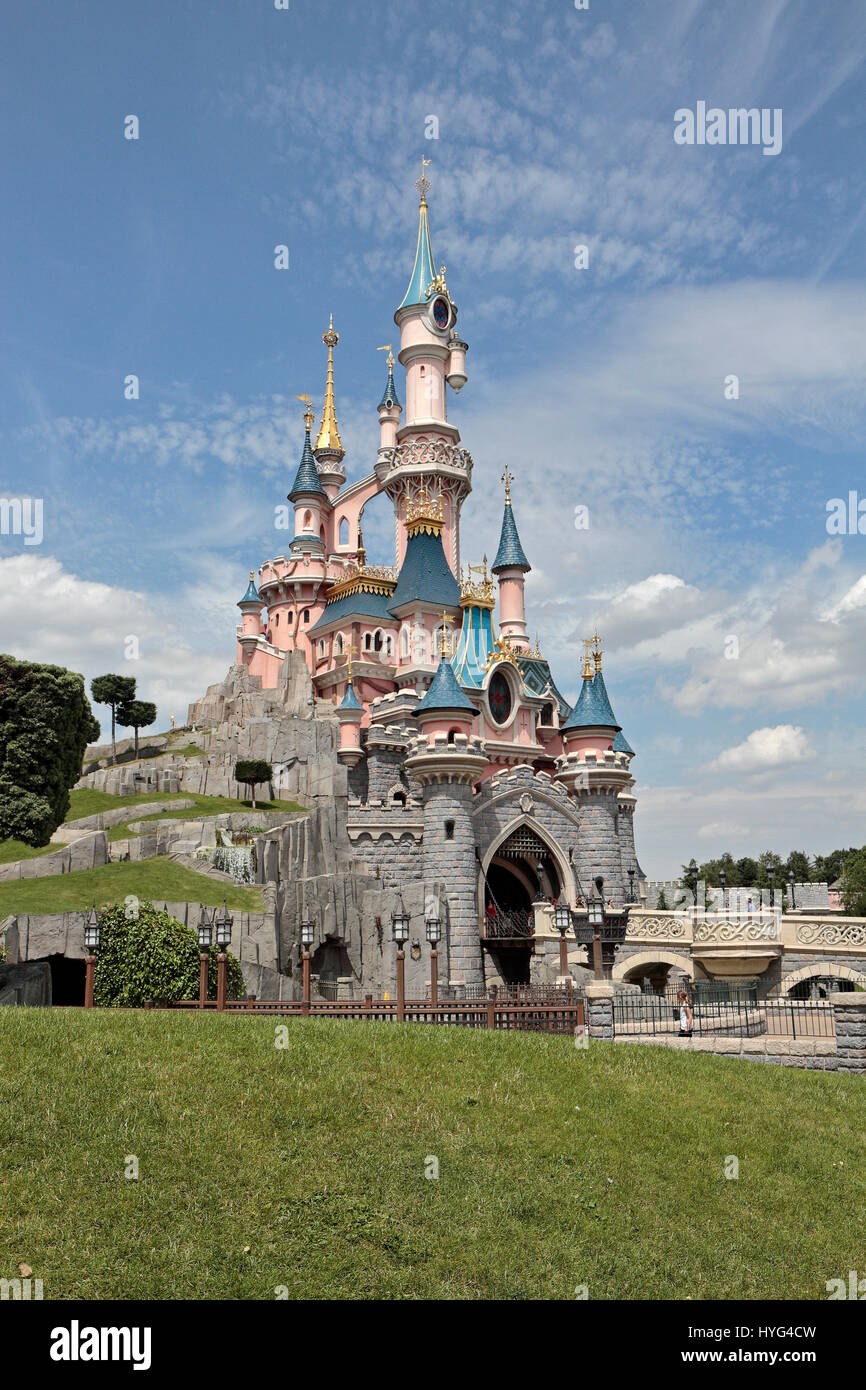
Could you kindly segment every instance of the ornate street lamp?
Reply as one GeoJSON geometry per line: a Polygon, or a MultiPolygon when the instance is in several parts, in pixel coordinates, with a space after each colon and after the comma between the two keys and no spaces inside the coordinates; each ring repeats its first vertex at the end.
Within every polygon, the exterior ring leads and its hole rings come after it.
{"type": "Polygon", "coordinates": [[[410,918],[401,901],[400,910],[392,912],[392,934],[397,947],[396,963],[397,967],[397,1021],[405,1021],[405,979],[404,968],[405,956],[404,947],[409,935],[409,928],[410,918]]]}
{"type": "Polygon", "coordinates": [[[603,891],[604,881],[600,875],[595,878],[596,895],[590,896],[587,901],[588,917],[589,923],[592,930],[592,957],[594,977],[598,980],[602,980],[604,973],[603,967],[602,936],[605,918],[603,891]]]}
{"type": "Polygon", "coordinates": [[[698,904],[698,867],[694,858],[691,858],[688,868],[688,871],[693,899],[693,905],[696,912],[698,904]]]}
{"type": "Polygon", "coordinates": [[[793,911],[795,906],[794,893],[794,872],[792,868],[788,875],[788,881],[790,901],[790,906],[793,911]]]}
{"type": "Polygon", "coordinates": [[[84,932],[85,960],[86,968],[84,1008],[94,1008],[94,988],[96,957],[96,952],[99,948],[101,931],[99,919],[94,903],[85,923],[84,932]]]}
{"type": "Polygon", "coordinates": [[[723,910],[727,911],[727,881],[726,872],[722,867],[719,874],[720,885],[723,893],[723,910]]]}
{"type": "Polygon", "coordinates": [[[426,919],[425,930],[426,938],[431,948],[431,1002],[435,1008],[438,1004],[438,944],[441,939],[441,921],[439,917],[431,916],[426,919]]]}
{"type": "Polygon", "coordinates": [[[213,918],[215,914],[215,908],[209,916],[206,906],[201,905],[199,920],[197,926],[197,930],[200,953],[200,972],[199,1007],[204,1009],[207,999],[209,964],[209,950],[213,940],[213,918]]]}
{"type": "Polygon", "coordinates": [[[571,911],[565,903],[557,902],[554,907],[554,924],[560,934],[559,959],[559,969],[560,977],[569,976],[567,954],[567,942],[566,935],[571,924],[571,911]]]}
{"type": "Polygon", "coordinates": [[[775,891],[774,884],[776,868],[772,864],[768,866],[767,873],[769,882],[770,902],[771,910],[775,905],[775,891]]]}
{"type": "Polygon", "coordinates": [[[632,868],[628,870],[629,886],[629,891],[628,900],[631,904],[636,902],[634,887],[635,870],[632,868]]]}
{"type": "Polygon", "coordinates": [[[308,1015],[310,1011],[311,995],[311,948],[315,938],[315,923],[313,919],[305,918],[300,921],[299,928],[302,951],[302,1015],[308,1015]]]}
{"type": "Polygon", "coordinates": [[[224,1011],[226,1002],[227,948],[230,943],[233,923],[233,917],[228,911],[225,898],[223,908],[216,913],[213,920],[219,954],[218,959],[217,1011],[224,1011]]]}

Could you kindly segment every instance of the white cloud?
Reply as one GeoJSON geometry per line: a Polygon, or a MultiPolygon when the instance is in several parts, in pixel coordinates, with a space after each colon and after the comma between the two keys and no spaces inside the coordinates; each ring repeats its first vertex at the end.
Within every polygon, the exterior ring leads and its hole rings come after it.
{"type": "Polygon", "coordinates": [[[709,765],[708,770],[742,773],[760,772],[810,760],[816,756],[815,751],[801,726],[785,724],[755,730],[740,744],[725,750],[709,765]]]}

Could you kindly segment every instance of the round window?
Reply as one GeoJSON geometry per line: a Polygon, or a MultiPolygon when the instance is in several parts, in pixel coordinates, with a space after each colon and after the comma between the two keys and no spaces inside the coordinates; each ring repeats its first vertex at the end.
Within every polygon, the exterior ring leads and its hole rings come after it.
{"type": "Polygon", "coordinates": [[[448,326],[450,319],[450,307],[447,300],[440,296],[435,299],[433,306],[433,317],[437,327],[444,331],[448,326]]]}
{"type": "Polygon", "coordinates": [[[513,704],[510,684],[502,672],[495,672],[490,682],[488,693],[488,697],[491,713],[495,721],[500,724],[505,724],[511,715],[513,704]]]}

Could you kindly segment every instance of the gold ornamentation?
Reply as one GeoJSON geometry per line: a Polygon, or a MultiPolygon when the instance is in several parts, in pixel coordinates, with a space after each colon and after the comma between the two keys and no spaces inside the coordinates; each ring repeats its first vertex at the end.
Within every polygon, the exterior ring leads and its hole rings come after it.
{"type": "Polygon", "coordinates": [[[601,670],[603,648],[596,628],[594,632],[592,640],[592,652],[596,673],[601,670]]]}
{"type": "Polygon", "coordinates": [[[431,497],[429,488],[423,482],[413,497],[406,502],[405,523],[408,535],[412,536],[424,532],[437,535],[441,533],[444,521],[441,491],[435,500],[431,497]]]}
{"type": "Polygon", "coordinates": [[[507,465],[501,477],[501,481],[505,486],[505,501],[506,505],[511,505],[511,485],[515,480],[507,465]]]}
{"type": "Polygon", "coordinates": [[[490,669],[492,665],[504,662],[517,666],[516,654],[507,637],[502,636],[494,641],[493,648],[487,659],[485,669],[490,669]]]}
{"type": "Polygon", "coordinates": [[[304,415],[305,425],[308,430],[311,430],[313,422],[315,418],[315,413],[312,407],[312,399],[308,393],[301,395],[296,395],[296,399],[305,404],[305,410],[304,415]]]}
{"type": "Polygon", "coordinates": [[[416,181],[415,186],[419,192],[421,200],[421,206],[426,206],[426,194],[431,186],[431,182],[427,179],[424,170],[430,165],[431,161],[422,156],[422,170],[420,178],[416,181]]]}
{"type": "Polygon", "coordinates": [[[583,639],[585,650],[583,677],[584,680],[592,680],[594,673],[592,663],[592,639],[583,639]]]}
{"type": "Polygon", "coordinates": [[[390,372],[392,370],[395,364],[395,359],[392,352],[392,345],[388,344],[380,347],[376,350],[381,351],[385,351],[389,354],[386,360],[390,372]]]}
{"type": "Polygon", "coordinates": [[[468,565],[467,571],[462,579],[460,589],[460,598],[461,606],[479,606],[493,608],[495,604],[495,584],[487,569],[487,558],[485,554],[482,565],[468,565]],[[472,575],[480,575],[479,579],[474,579],[472,575]]]}
{"type": "Polygon", "coordinates": [[[440,620],[442,625],[439,631],[440,641],[440,658],[449,655],[448,648],[450,635],[448,631],[448,625],[453,625],[453,618],[443,609],[440,620]]]}
{"type": "Polygon", "coordinates": [[[331,314],[329,330],[323,335],[323,342],[328,348],[328,361],[325,398],[323,408],[321,426],[314,450],[329,449],[339,452],[341,457],[345,454],[340,436],[335,410],[334,391],[334,371],[333,354],[334,348],[339,342],[339,336],[333,327],[333,315],[331,314]]]}
{"type": "Polygon", "coordinates": [[[446,278],[446,266],[443,264],[440,268],[438,275],[434,276],[433,280],[427,290],[427,296],[428,298],[435,293],[438,294],[443,294],[450,299],[450,295],[447,287],[446,278]]]}

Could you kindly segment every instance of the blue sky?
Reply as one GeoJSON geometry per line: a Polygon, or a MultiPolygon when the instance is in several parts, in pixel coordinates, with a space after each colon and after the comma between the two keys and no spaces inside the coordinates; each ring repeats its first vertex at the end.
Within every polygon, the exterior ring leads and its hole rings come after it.
{"type": "MultiPolygon", "coordinates": [[[[2,495],[44,499],[43,543],[0,535],[0,648],[84,671],[131,670],[163,725],[227,670],[247,571],[283,547],[272,521],[297,466],[302,428],[295,392],[322,396],[328,314],[341,334],[335,373],[350,478],[372,469],[385,344],[412,268],[420,155],[431,158],[430,225],[469,346],[469,383],[449,410],[475,460],[474,491],[464,511],[464,559],[494,553],[501,513],[500,472],[510,465],[520,534],[534,568],[527,586],[529,620],[567,695],[578,691],[582,637],[598,623],[613,706],[637,755],[638,851],[647,872],[666,876],[692,855],[802,847],[814,852],[864,840],[862,691],[866,669],[866,535],[828,536],[827,500],[865,489],[866,290],[863,282],[866,10],[848,0],[637,3],[559,0],[427,4],[292,0],[287,12],[264,0],[152,3],[134,8],[105,3],[20,10],[5,18],[0,113],[4,128],[0,388],[2,495]],[[695,105],[782,108],[783,149],[675,144],[674,111],[695,105]],[[290,246],[290,270],[274,270],[273,247],[290,246]],[[127,374],[140,376],[140,400],[123,400],[127,374]],[[122,138],[126,115],[139,116],[140,140],[122,138]],[[138,636],[140,659],[124,661],[126,636],[138,636]],[[576,506],[589,507],[589,529],[574,529],[576,506]],[[739,376],[739,400],[724,398],[728,375],[739,376]],[[575,268],[575,246],[589,247],[589,267],[575,268]]],[[[387,563],[392,533],[383,502],[368,510],[367,550],[387,563]]]]}

